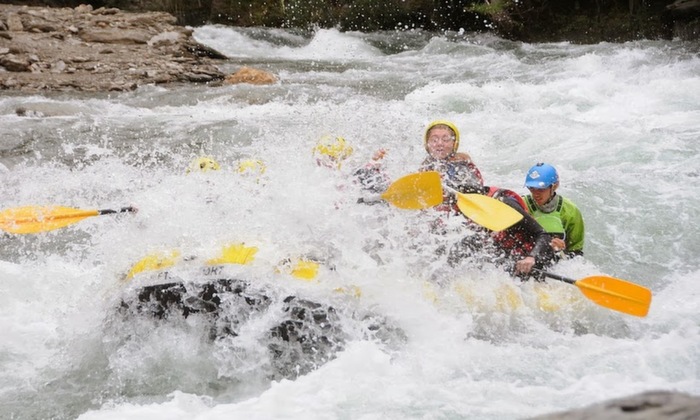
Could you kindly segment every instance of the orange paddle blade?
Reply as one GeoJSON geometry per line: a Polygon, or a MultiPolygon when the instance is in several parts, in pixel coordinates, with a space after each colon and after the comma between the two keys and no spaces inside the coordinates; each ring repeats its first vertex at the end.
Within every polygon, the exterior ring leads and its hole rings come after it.
{"type": "Polygon", "coordinates": [[[12,233],[22,234],[48,231],[64,227],[77,222],[88,217],[100,214],[98,210],[84,210],[66,207],[55,206],[51,207],[28,206],[9,209],[0,212],[0,229],[12,233]]]}
{"type": "Polygon", "coordinates": [[[652,294],[650,290],[642,286],[623,280],[608,276],[599,275],[584,278],[572,283],[577,286],[587,298],[604,307],[624,313],[640,317],[646,316],[651,302],[652,294]]]}
{"type": "Polygon", "coordinates": [[[393,182],[381,196],[382,199],[401,209],[416,210],[431,208],[443,202],[443,190],[439,173],[434,171],[420,172],[404,176],[393,182]]]}

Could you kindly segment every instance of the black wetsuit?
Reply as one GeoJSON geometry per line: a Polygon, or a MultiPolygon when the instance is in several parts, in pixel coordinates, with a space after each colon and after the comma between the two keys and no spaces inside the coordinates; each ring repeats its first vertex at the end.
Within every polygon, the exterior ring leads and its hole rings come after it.
{"type": "MultiPolygon", "coordinates": [[[[554,256],[550,244],[551,237],[541,226],[522,206],[519,200],[511,192],[498,194],[506,190],[499,190],[493,195],[493,189],[485,187],[486,195],[490,195],[518,211],[523,217],[519,222],[501,232],[495,233],[473,224],[468,235],[452,246],[448,254],[448,261],[450,265],[455,266],[462,260],[466,258],[474,259],[477,263],[490,262],[503,267],[515,276],[515,263],[521,259],[531,255],[536,261],[535,268],[543,268],[550,264],[554,256]]],[[[528,277],[528,274],[521,277],[528,277]]]]}

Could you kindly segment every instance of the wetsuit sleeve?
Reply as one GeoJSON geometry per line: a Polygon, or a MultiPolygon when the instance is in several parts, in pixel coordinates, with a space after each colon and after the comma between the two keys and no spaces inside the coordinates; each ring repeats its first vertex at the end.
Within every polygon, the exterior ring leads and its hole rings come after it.
{"type": "Polygon", "coordinates": [[[534,245],[529,255],[535,258],[538,263],[543,263],[551,258],[550,236],[542,227],[526,210],[522,208],[516,200],[510,197],[502,197],[501,201],[507,204],[523,215],[523,219],[509,229],[521,229],[528,237],[532,238],[534,245]]]}
{"type": "Polygon", "coordinates": [[[565,199],[561,212],[562,221],[566,232],[566,254],[581,255],[582,256],[585,236],[585,227],[583,218],[580,211],[573,202],[565,199]]]}
{"type": "Polygon", "coordinates": [[[446,165],[445,172],[445,181],[446,185],[461,193],[472,193],[481,191],[483,187],[483,182],[479,170],[471,162],[465,161],[458,161],[454,162],[450,162],[446,165]]]}
{"type": "Polygon", "coordinates": [[[484,184],[483,177],[480,171],[476,165],[471,162],[468,163],[470,170],[474,175],[478,181],[481,184],[482,188],[484,184]]]}
{"type": "Polygon", "coordinates": [[[377,194],[384,192],[388,187],[389,184],[388,177],[381,166],[376,164],[368,164],[355,170],[352,174],[357,184],[359,184],[362,190],[377,194]]]}

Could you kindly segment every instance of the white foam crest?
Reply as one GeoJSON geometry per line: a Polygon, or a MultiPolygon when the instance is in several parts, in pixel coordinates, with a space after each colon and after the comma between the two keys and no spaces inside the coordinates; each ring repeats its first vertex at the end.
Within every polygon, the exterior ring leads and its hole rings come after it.
{"type": "Polygon", "coordinates": [[[280,47],[266,41],[254,39],[244,33],[239,31],[234,28],[220,25],[207,25],[195,28],[193,36],[197,41],[214,49],[231,58],[247,58],[252,57],[257,58],[274,56],[274,54],[280,47]]]}
{"type": "Polygon", "coordinates": [[[195,37],[198,41],[210,46],[231,58],[269,58],[293,60],[350,61],[367,59],[382,56],[380,51],[363,41],[359,33],[349,32],[341,32],[336,29],[319,29],[315,30],[311,39],[302,44],[299,38],[294,39],[294,45],[280,45],[273,43],[254,39],[230,27],[212,26],[204,26],[195,30],[195,37]]]}
{"type": "Polygon", "coordinates": [[[298,49],[282,48],[281,51],[282,56],[288,59],[322,60],[327,61],[360,61],[377,57],[381,57],[383,55],[379,50],[363,41],[359,34],[351,32],[346,32],[342,33],[336,29],[318,29],[315,33],[308,45],[298,49]]]}
{"type": "Polygon", "coordinates": [[[194,419],[202,413],[206,413],[210,408],[213,403],[211,398],[204,396],[199,396],[176,391],[168,395],[172,400],[163,403],[141,404],[132,403],[118,404],[114,403],[108,404],[103,407],[98,411],[91,410],[79,416],[78,419],[85,420],[115,420],[127,418],[135,420],[161,419],[183,420],[194,419]]]}

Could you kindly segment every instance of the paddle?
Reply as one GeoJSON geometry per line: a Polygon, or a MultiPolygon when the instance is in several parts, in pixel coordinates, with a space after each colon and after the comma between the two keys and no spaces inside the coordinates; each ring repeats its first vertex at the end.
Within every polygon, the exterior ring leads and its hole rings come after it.
{"type": "Polygon", "coordinates": [[[51,207],[29,206],[9,209],[0,212],[0,229],[12,233],[20,234],[35,233],[57,229],[76,223],[88,217],[109,214],[129,212],[137,212],[137,209],[133,207],[126,207],[116,210],[102,209],[104,210],[86,210],[57,206],[51,207]]]}
{"type": "Polygon", "coordinates": [[[647,315],[651,301],[652,295],[650,290],[642,286],[627,281],[612,277],[603,275],[592,276],[577,280],[569,278],[537,269],[532,269],[546,277],[565,282],[577,286],[586,297],[599,305],[607,308],[634,316],[643,317],[647,315]]]}
{"type": "Polygon", "coordinates": [[[432,171],[415,173],[404,176],[393,182],[380,197],[372,198],[362,198],[357,202],[371,204],[383,200],[401,209],[414,210],[418,210],[433,207],[441,203],[443,199],[443,194],[440,176],[438,172],[432,171]]]}
{"type": "MultiPolygon", "coordinates": [[[[443,187],[441,178],[439,173],[435,171],[427,171],[407,175],[392,183],[386,191],[381,195],[382,199],[401,209],[418,210],[436,206],[443,202],[443,187]]],[[[508,205],[494,198],[479,194],[466,194],[450,189],[457,197],[457,204],[461,212],[472,221],[493,231],[501,231],[520,221],[524,216],[508,205]]]]}
{"type": "Polygon", "coordinates": [[[473,193],[467,194],[460,193],[455,191],[457,198],[457,205],[461,212],[468,218],[476,223],[493,231],[501,231],[510,227],[520,221],[524,217],[521,213],[499,200],[485,195],[473,193]]]}

